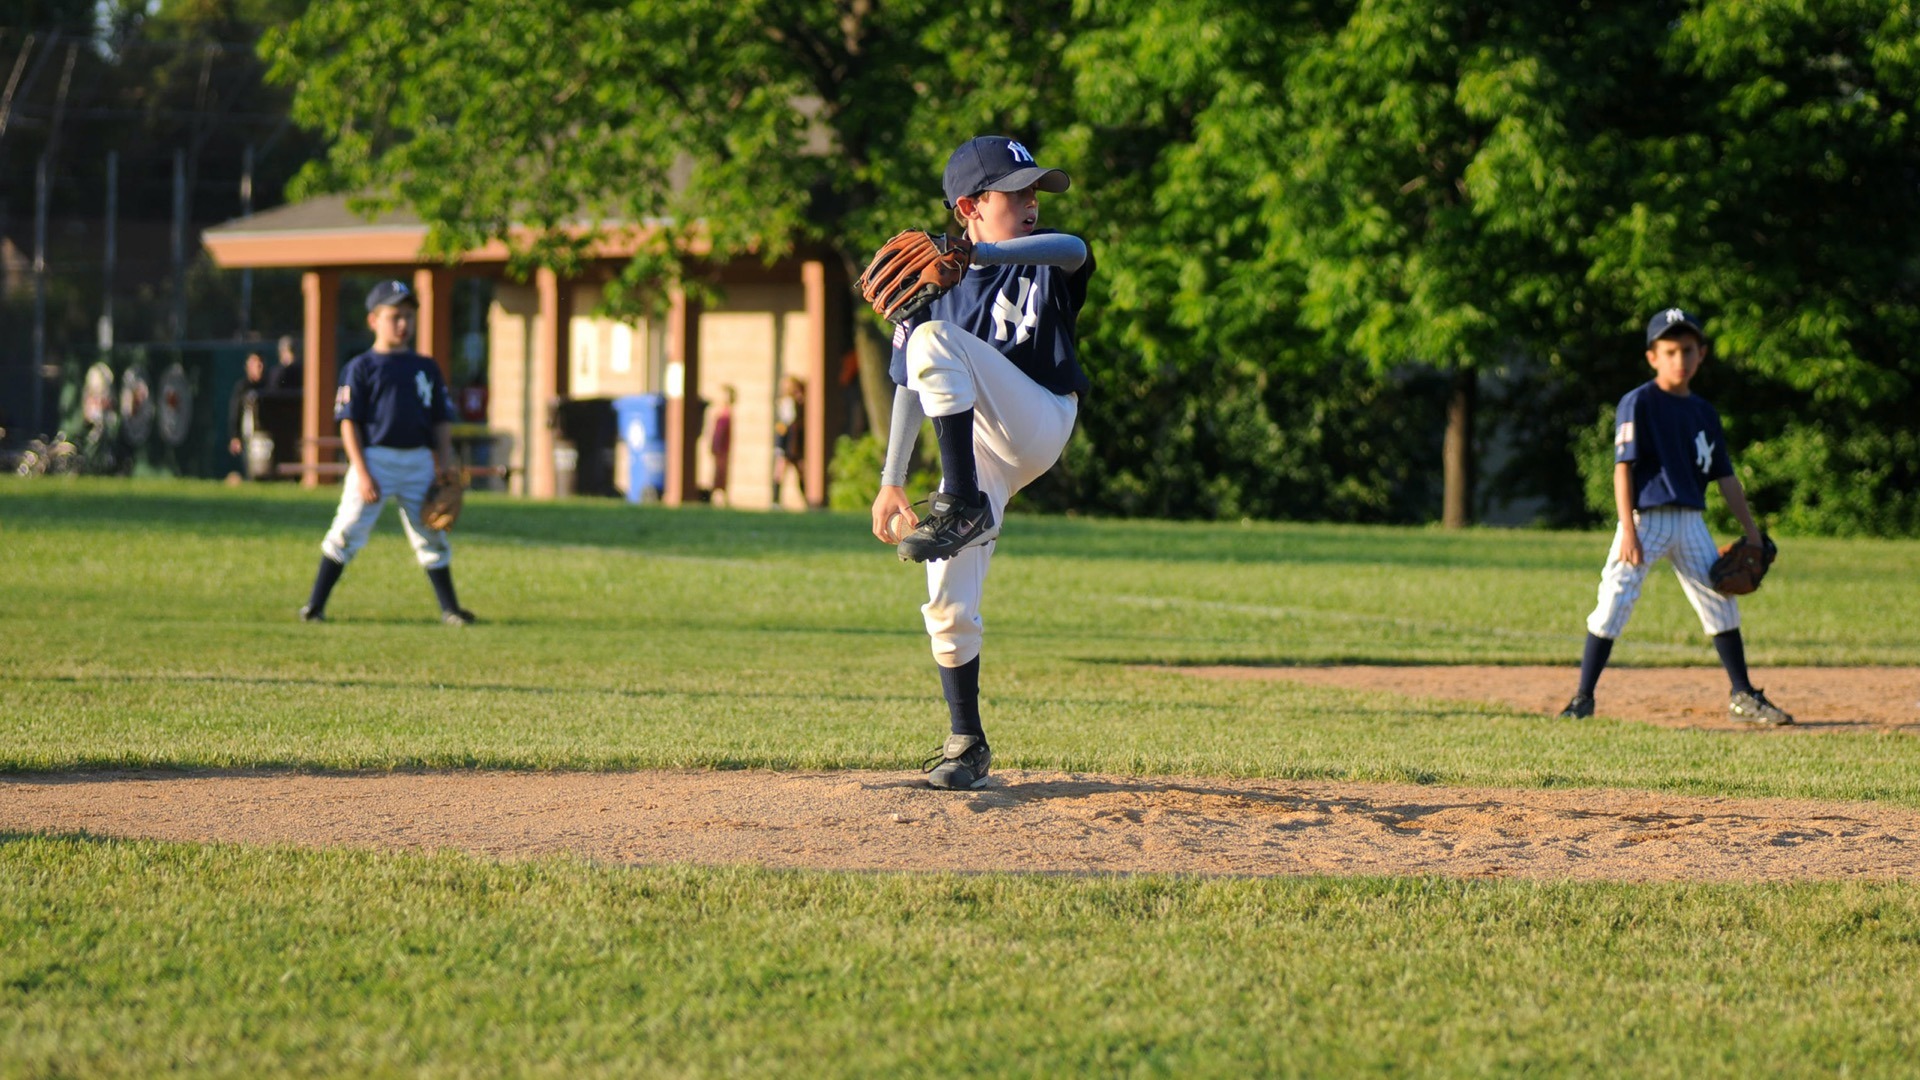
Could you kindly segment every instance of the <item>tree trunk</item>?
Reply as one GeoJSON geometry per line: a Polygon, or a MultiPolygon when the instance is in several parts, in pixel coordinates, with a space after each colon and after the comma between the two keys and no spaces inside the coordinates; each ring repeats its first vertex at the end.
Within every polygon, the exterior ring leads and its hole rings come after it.
{"type": "Polygon", "coordinates": [[[894,385],[888,373],[891,356],[890,342],[871,323],[861,305],[856,305],[854,316],[854,341],[859,364],[861,389],[871,432],[884,443],[890,426],[891,409],[894,398],[894,385]]]}
{"type": "Polygon", "coordinates": [[[1444,484],[1442,525],[1447,528],[1463,528],[1471,524],[1474,486],[1472,440],[1477,390],[1477,376],[1471,369],[1460,369],[1452,375],[1448,401],[1447,424],[1443,447],[1443,470],[1444,484]]]}

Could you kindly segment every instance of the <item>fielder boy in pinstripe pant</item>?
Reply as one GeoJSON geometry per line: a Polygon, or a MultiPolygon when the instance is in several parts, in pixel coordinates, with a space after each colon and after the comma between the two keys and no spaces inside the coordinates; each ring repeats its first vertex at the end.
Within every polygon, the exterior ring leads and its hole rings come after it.
{"type": "Polygon", "coordinates": [[[1616,420],[1614,487],[1619,523],[1598,590],[1598,604],[1589,617],[1579,687],[1559,718],[1580,719],[1594,715],[1594,690],[1615,641],[1624,630],[1651,564],[1668,557],[1685,593],[1714,644],[1731,682],[1729,713],[1735,721],[1772,726],[1793,724],[1793,717],[1767,700],[1749,681],[1736,601],[1712,588],[1708,572],[1718,553],[1703,519],[1706,483],[1714,482],[1751,543],[1762,539],[1730,460],[1720,419],[1711,405],[1690,391],[1690,384],[1708,352],[1700,321],[1677,307],[1656,314],[1647,325],[1647,359],[1656,375],[1621,399],[1616,420]]]}

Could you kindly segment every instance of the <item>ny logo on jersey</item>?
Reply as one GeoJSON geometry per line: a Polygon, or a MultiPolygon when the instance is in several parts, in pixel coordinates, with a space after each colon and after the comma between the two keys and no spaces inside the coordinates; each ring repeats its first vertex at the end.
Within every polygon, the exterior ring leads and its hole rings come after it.
{"type": "Polygon", "coordinates": [[[1023,162],[1030,165],[1035,163],[1031,153],[1020,142],[1009,140],[1007,149],[1016,161],[1023,162]]]}
{"type": "Polygon", "coordinates": [[[432,403],[432,383],[425,371],[416,372],[416,388],[421,400],[423,409],[431,409],[432,403]]]}
{"type": "Polygon", "coordinates": [[[1703,430],[1696,433],[1695,447],[1696,455],[1696,464],[1700,472],[1704,474],[1710,470],[1712,457],[1713,444],[1709,442],[1703,430]]]}
{"type": "Polygon", "coordinates": [[[1033,278],[1023,277],[1012,283],[1008,290],[995,296],[991,313],[994,324],[993,338],[998,341],[1012,340],[1016,344],[1026,343],[1037,327],[1039,316],[1038,304],[1040,290],[1033,288],[1033,278]]]}

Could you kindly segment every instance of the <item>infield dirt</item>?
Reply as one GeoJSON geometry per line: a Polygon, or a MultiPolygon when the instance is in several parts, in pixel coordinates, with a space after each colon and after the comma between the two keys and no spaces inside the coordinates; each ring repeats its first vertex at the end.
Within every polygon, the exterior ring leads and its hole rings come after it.
{"type": "Polygon", "coordinates": [[[1216,875],[1421,874],[1633,881],[1733,881],[1920,877],[1920,811],[1857,803],[1689,797],[1617,790],[1505,790],[1360,783],[1128,778],[1020,771],[995,775],[989,788],[969,793],[932,791],[913,773],[688,772],[576,773],[289,774],[66,774],[0,778],[0,830],[72,832],[178,841],[408,849],[453,848],[506,860],[568,852],[595,861],[632,864],[683,863],[847,870],[1182,873],[1216,875]]]}
{"type": "MultiPolygon", "coordinates": [[[[1576,687],[1578,666],[1356,665],[1308,666],[1213,666],[1170,669],[1205,678],[1284,681],[1421,698],[1494,702],[1548,717],[1561,710],[1576,687]]],[[[1769,698],[1796,716],[1796,727],[1778,734],[1870,728],[1902,728],[1920,732],[1920,667],[1795,667],[1753,671],[1753,681],[1764,688],[1769,698]]],[[[1596,691],[1597,715],[1678,728],[1752,729],[1732,721],[1727,714],[1728,680],[1709,657],[1706,666],[1682,668],[1607,668],[1596,691]]]]}
{"type": "MultiPolygon", "coordinates": [[[[1920,877],[1920,811],[1869,803],[1687,796],[1615,789],[1499,789],[1346,782],[1117,777],[1037,771],[996,772],[987,788],[966,794],[930,790],[917,772],[778,772],[744,770],[613,773],[466,772],[365,774],[121,772],[0,776],[0,829],[180,841],[408,849],[452,848],[506,860],[570,853],[595,861],[631,864],[683,863],[839,870],[1175,873],[1212,875],[1419,874],[1631,881],[1738,881],[1920,877]]],[[[1181,669],[1197,677],[1284,680],[1421,697],[1493,701],[1544,714],[1559,707],[1571,674],[1565,667],[1339,667],[1181,669]]],[[[1919,730],[1920,669],[1798,669],[1770,673],[1769,687],[1804,723],[1751,737],[1796,738],[1851,728],[1919,730]]],[[[1607,672],[1600,713],[1670,726],[1727,727],[1722,676],[1714,669],[1623,669],[1607,672]]]]}

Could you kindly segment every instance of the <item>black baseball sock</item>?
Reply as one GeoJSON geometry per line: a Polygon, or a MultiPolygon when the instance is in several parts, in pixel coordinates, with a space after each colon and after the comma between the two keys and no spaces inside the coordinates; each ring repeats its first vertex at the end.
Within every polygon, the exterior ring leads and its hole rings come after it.
{"type": "Polygon", "coordinates": [[[309,610],[313,615],[323,613],[331,592],[344,570],[344,564],[323,555],[313,584],[308,605],[309,610]]]}
{"type": "Polygon", "coordinates": [[[944,477],[942,487],[945,492],[966,498],[970,502],[975,502],[980,493],[977,477],[973,440],[974,410],[969,409],[952,415],[931,418],[939,447],[944,477]]]}
{"type": "Polygon", "coordinates": [[[1735,629],[1712,636],[1712,640],[1730,680],[1732,693],[1752,692],[1744,651],[1744,645],[1740,630],[1735,629]]]}
{"type": "Polygon", "coordinates": [[[949,708],[951,732],[955,734],[979,736],[984,742],[984,736],[979,705],[979,657],[957,667],[938,666],[945,696],[949,708]]]}
{"type": "Polygon", "coordinates": [[[1609,658],[1614,641],[1589,633],[1586,638],[1581,667],[1578,695],[1592,696],[1600,676],[1609,658]]]}
{"type": "Polygon", "coordinates": [[[426,573],[431,582],[443,613],[458,612],[459,607],[451,575],[450,567],[429,568],[426,573]]]}

